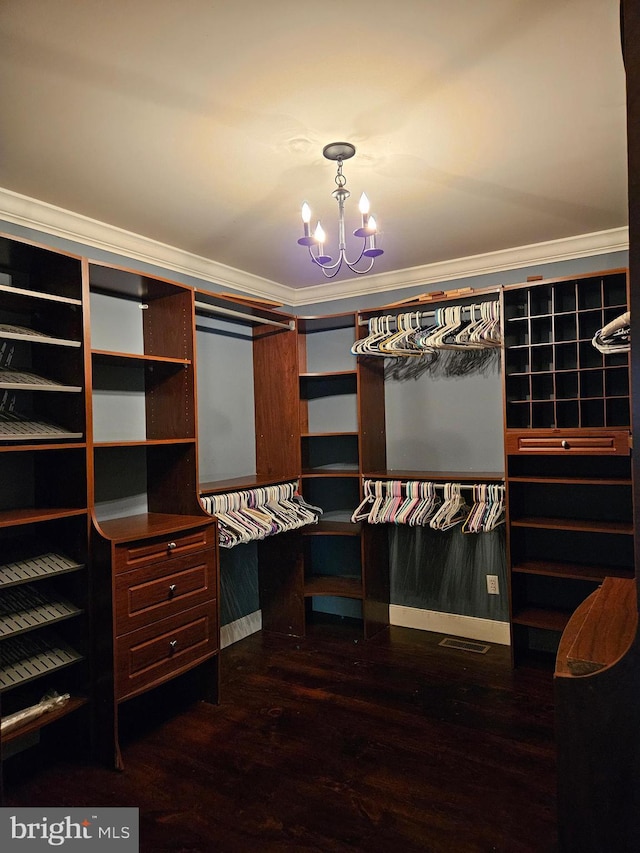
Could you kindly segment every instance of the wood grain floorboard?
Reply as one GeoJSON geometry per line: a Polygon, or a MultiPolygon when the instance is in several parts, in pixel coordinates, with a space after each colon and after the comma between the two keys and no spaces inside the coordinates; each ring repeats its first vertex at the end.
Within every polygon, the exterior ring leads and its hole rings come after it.
{"type": "Polygon", "coordinates": [[[198,702],[168,715],[147,716],[142,727],[124,744],[124,772],[64,760],[11,783],[5,793],[6,805],[139,806],[142,850],[188,853],[312,852],[436,853],[553,853],[556,848],[552,677],[549,671],[510,667],[508,649],[494,645],[485,656],[439,647],[440,635],[394,627],[368,643],[357,642],[349,627],[320,629],[302,641],[269,638],[258,633],[222,651],[220,706],[198,702]]]}

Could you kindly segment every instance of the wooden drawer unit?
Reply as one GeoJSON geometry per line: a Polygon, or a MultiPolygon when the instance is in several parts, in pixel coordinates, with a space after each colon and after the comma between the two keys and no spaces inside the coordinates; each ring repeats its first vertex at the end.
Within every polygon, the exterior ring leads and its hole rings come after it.
{"type": "Polygon", "coordinates": [[[116,643],[116,699],[120,701],[129,698],[154,686],[212,655],[218,650],[216,610],[209,602],[195,607],[117,638],[116,643]]]}
{"type": "Polygon", "coordinates": [[[178,613],[186,609],[216,598],[215,567],[213,548],[197,553],[166,560],[116,575],[114,580],[116,631],[118,636],[178,613]]]}
{"type": "Polygon", "coordinates": [[[214,528],[210,524],[203,527],[174,532],[170,534],[122,544],[116,547],[114,567],[115,573],[125,572],[140,567],[157,562],[168,557],[176,557],[205,549],[213,546],[215,533],[214,528]]]}
{"type": "Polygon", "coordinates": [[[522,453],[551,455],[555,454],[564,455],[629,455],[630,449],[630,435],[628,430],[610,431],[597,433],[586,430],[577,431],[539,430],[529,430],[521,432],[507,432],[505,437],[507,454],[518,454],[522,453]]]}

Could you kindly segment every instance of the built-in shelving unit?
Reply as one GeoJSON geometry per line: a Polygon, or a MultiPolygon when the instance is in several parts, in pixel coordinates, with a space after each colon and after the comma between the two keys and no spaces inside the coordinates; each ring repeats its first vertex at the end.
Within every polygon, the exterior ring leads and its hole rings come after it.
{"type": "Polygon", "coordinates": [[[100,668],[112,677],[102,679],[103,727],[114,732],[114,741],[105,745],[116,765],[120,767],[119,733],[120,705],[198,667],[204,671],[205,683],[202,695],[212,700],[218,698],[217,655],[219,648],[217,539],[214,522],[199,506],[196,461],[196,410],[194,352],[195,319],[193,290],[179,284],[104,265],[89,264],[91,301],[95,319],[92,327],[93,517],[92,555],[104,581],[98,588],[103,606],[97,630],[114,638],[112,644],[101,642],[100,668]]]}
{"type": "Polygon", "coordinates": [[[554,654],[562,632],[576,607],[607,577],[632,578],[634,571],[630,438],[629,353],[603,354],[591,344],[596,331],[627,310],[627,279],[625,269],[504,289],[505,340],[505,441],[508,488],[512,642],[515,663],[535,655],[554,654]]]}
{"type": "MultiPolygon", "coordinates": [[[[3,716],[26,712],[52,690],[71,698],[55,711],[19,725],[2,735],[3,745],[36,734],[87,705],[90,692],[91,643],[89,633],[88,526],[88,492],[85,402],[86,394],[84,337],[85,321],[85,294],[81,258],[0,235],[0,484],[0,687],[3,716]]],[[[77,726],[76,733],[88,735],[88,726],[77,726]]]]}

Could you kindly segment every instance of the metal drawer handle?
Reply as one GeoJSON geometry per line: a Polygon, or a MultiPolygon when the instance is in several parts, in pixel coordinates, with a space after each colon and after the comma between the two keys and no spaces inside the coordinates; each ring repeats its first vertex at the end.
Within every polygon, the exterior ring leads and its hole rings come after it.
{"type": "Polygon", "coordinates": [[[172,654],[176,651],[178,643],[178,641],[174,639],[174,640],[170,641],[169,644],[170,650],[170,654],[172,654]]]}
{"type": "Polygon", "coordinates": [[[175,542],[172,541],[167,544],[168,551],[169,550],[174,550],[177,546],[175,542]]]}
{"type": "Polygon", "coordinates": [[[562,440],[561,445],[563,449],[570,449],[570,445],[568,441],[566,440],[562,440]]]}
{"type": "Polygon", "coordinates": [[[172,583],[169,587],[168,594],[169,594],[169,598],[171,598],[175,595],[177,587],[177,585],[172,583]]]}

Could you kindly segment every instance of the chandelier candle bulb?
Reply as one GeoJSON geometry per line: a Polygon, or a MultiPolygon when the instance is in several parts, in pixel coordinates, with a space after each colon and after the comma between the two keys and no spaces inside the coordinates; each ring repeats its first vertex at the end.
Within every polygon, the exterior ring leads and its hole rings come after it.
{"type": "Polygon", "coordinates": [[[330,256],[324,254],[324,243],[326,238],[325,233],[321,225],[320,221],[318,221],[313,238],[318,245],[318,253],[315,259],[318,264],[322,265],[329,264],[332,260],[330,256]]]}
{"type": "Polygon", "coordinates": [[[303,237],[298,239],[298,244],[306,246],[310,246],[314,244],[314,239],[310,234],[309,224],[311,219],[311,210],[307,202],[303,202],[301,214],[303,223],[304,233],[303,237]]]}

